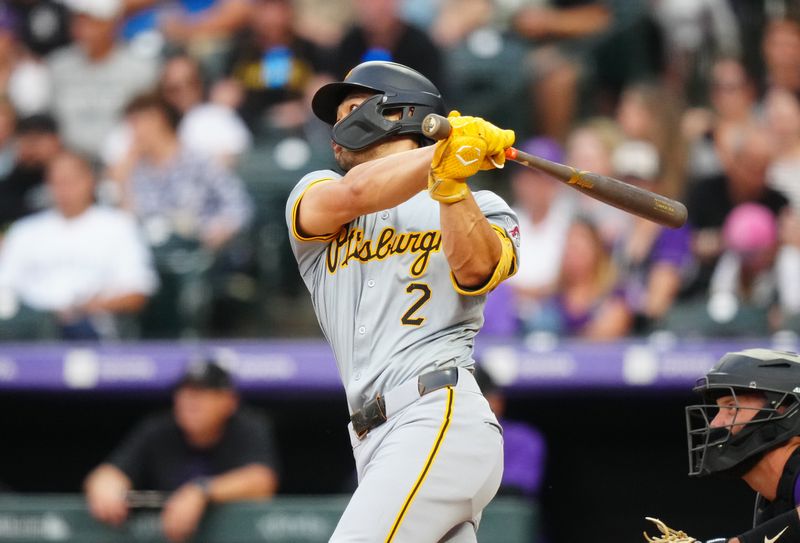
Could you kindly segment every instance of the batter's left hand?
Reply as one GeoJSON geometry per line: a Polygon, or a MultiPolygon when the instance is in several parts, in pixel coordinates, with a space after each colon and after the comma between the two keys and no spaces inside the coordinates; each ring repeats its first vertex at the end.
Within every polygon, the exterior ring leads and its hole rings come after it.
{"type": "Polygon", "coordinates": [[[161,515],[162,528],[166,538],[175,543],[180,543],[187,540],[196,530],[207,506],[207,495],[201,487],[193,483],[189,483],[182,486],[171,496],[165,505],[161,515]]]}
{"type": "Polygon", "coordinates": [[[448,118],[451,128],[451,132],[448,140],[459,140],[463,138],[467,139],[477,137],[483,140],[486,145],[486,153],[480,164],[480,169],[485,170],[496,168],[502,168],[505,162],[505,150],[513,145],[515,138],[514,131],[500,128],[479,117],[463,116],[456,110],[450,112],[448,118]]]}
{"type": "Polygon", "coordinates": [[[513,144],[515,136],[513,131],[501,129],[478,117],[463,116],[457,111],[452,111],[448,117],[451,127],[450,135],[445,139],[437,142],[431,165],[428,187],[431,197],[441,202],[451,203],[463,200],[469,191],[465,181],[479,171],[503,167],[505,160],[505,150],[513,144]]]}

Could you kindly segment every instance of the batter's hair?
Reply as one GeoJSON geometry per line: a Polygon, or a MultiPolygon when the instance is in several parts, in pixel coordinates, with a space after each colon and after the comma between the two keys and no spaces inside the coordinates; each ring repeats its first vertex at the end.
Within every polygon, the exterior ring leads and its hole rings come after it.
{"type": "Polygon", "coordinates": [[[181,115],[179,111],[165,100],[163,97],[156,92],[150,92],[136,96],[126,107],[125,114],[128,115],[146,111],[156,111],[160,113],[173,131],[176,132],[181,119],[181,115]]]}

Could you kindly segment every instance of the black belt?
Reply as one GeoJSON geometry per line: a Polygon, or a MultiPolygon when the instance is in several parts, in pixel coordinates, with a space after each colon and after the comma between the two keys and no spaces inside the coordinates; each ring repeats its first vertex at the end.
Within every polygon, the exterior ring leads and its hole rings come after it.
{"type": "MultiPolygon", "coordinates": [[[[373,399],[366,402],[362,408],[351,416],[352,427],[359,439],[363,438],[368,432],[386,422],[387,417],[384,397],[378,395],[373,399]]],[[[452,367],[423,374],[418,377],[418,389],[420,397],[437,390],[450,386],[455,386],[458,382],[458,368],[452,367]]]]}

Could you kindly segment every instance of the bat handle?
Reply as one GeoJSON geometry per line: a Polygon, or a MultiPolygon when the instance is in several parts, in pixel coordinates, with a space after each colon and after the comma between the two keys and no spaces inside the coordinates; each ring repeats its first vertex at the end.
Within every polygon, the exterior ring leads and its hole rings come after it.
{"type": "MultiPolygon", "coordinates": [[[[434,113],[430,113],[423,119],[422,128],[422,133],[427,137],[434,140],[442,140],[448,137],[452,129],[448,119],[445,117],[434,113]]],[[[518,158],[518,152],[514,147],[510,147],[505,150],[506,159],[515,160],[518,158]]]]}
{"type": "Polygon", "coordinates": [[[447,118],[443,116],[434,113],[430,113],[424,118],[422,124],[422,133],[427,137],[434,140],[442,140],[447,138],[450,134],[452,128],[447,118]]]}

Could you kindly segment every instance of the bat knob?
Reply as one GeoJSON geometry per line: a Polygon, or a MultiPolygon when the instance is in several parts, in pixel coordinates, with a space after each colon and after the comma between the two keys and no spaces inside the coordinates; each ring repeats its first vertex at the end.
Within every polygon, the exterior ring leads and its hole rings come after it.
{"type": "Polygon", "coordinates": [[[446,139],[449,135],[451,131],[451,127],[447,118],[437,114],[431,113],[426,116],[423,120],[421,129],[423,134],[427,137],[434,140],[439,140],[446,139]]]}

